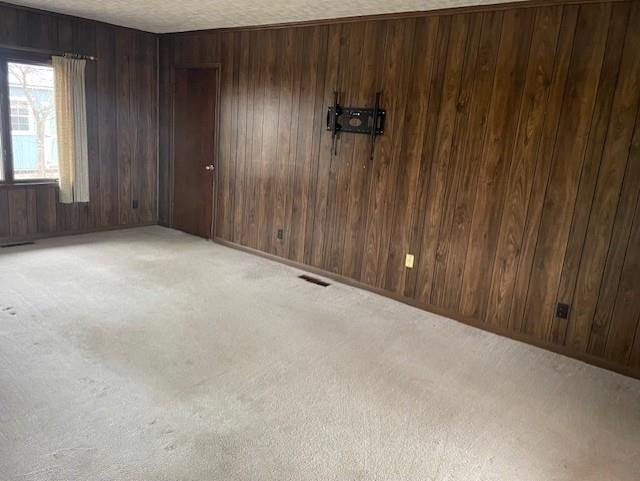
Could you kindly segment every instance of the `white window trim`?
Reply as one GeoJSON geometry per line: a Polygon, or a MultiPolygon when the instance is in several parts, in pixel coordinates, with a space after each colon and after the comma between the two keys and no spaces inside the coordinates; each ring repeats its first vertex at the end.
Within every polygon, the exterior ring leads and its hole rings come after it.
{"type": "MultiPolygon", "coordinates": [[[[13,135],[28,136],[35,135],[35,119],[31,108],[26,97],[12,97],[9,101],[13,100],[15,101],[24,102],[27,106],[28,114],[29,130],[15,130],[11,129],[11,134],[13,135]]],[[[10,124],[12,116],[10,112],[10,124]]]]}

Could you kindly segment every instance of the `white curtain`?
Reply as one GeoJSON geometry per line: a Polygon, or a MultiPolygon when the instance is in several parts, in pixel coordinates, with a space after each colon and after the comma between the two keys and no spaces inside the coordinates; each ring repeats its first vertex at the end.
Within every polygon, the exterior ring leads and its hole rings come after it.
{"type": "Polygon", "coordinates": [[[85,60],[53,56],[53,63],[55,88],[56,120],[58,143],[60,182],[60,203],[66,203],[89,202],[89,184],[88,161],[86,107],[85,82],[85,60]]]}

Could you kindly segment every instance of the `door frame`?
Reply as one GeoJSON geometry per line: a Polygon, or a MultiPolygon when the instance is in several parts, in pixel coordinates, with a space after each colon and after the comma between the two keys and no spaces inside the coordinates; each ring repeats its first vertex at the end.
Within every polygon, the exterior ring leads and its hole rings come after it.
{"type": "Polygon", "coordinates": [[[169,226],[175,229],[174,216],[174,180],[175,174],[174,169],[175,161],[175,91],[176,69],[207,69],[215,71],[216,87],[216,106],[214,114],[214,149],[212,162],[214,166],[212,178],[212,214],[210,234],[209,240],[214,240],[216,233],[216,200],[218,189],[218,163],[220,155],[220,128],[221,78],[221,63],[177,63],[170,66],[170,110],[169,133],[169,185],[168,202],[169,226]]]}

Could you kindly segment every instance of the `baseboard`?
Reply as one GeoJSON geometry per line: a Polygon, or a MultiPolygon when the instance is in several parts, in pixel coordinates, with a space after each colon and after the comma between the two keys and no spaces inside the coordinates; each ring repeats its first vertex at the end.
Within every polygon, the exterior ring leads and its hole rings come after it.
{"type": "Polygon", "coordinates": [[[146,223],[122,225],[105,226],[101,227],[95,227],[88,229],[47,233],[40,233],[28,236],[0,238],[0,245],[12,244],[18,242],[22,242],[35,241],[50,238],[81,235],[86,234],[105,232],[119,230],[156,225],[155,221],[151,223],[146,223]]]}
{"type": "Polygon", "coordinates": [[[566,347],[540,340],[524,334],[497,327],[491,326],[455,312],[448,311],[374,286],[319,268],[281,257],[223,239],[216,236],[213,241],[221,245],[255,255],[299,269],[325,277],[350,286],[366,290],[431,313],[452,319],[472,327],[544,349],[601,368],[640,380],[640,371],[585,353],[574,351],[566,347]]]}

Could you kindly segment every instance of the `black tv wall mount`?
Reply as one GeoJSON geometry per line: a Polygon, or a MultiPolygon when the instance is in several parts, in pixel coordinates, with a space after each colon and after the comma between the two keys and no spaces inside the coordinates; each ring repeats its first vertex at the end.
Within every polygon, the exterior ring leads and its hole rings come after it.
{"type": "Polygon", "coordinates": [[[338,104],[338,92],[334,92],[334,100],[333,105],[328,108],[327,119],[327,130],[331,131],[332,139],[332,152],[337,156],[337,144],[336,142],[338,133],[348,133],[365,134],[370,136],[371,142],[370,159],[374,158],[375,141],[376,137],[384,133],[384,128],[386,112],[380,106],[381,92],[376,93],[374,108],[343,107],[338,104]]]}

